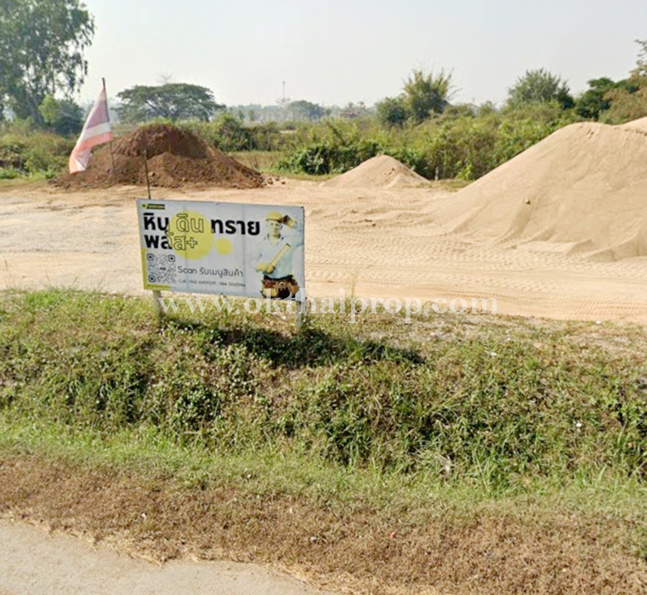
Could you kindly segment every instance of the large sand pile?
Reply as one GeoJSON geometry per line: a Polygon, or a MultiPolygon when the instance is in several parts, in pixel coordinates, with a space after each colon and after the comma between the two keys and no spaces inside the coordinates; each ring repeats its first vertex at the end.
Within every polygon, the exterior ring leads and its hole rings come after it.
{"type": "Polygon", "coordinates": [[[427,180],[392,157],[384,155],[371,158],[355,168],[343,174],[325,182],[323,186],[338,188],[409,188],[427,184],[427,180]]]}
{"type": "Polygon", "coordinates": [[[647,116],[630,122],[623,125],[624,129],[625,128],[641,131],[647,133],[647,116]]]}
{"type": "Polygon", "coordinates": [[[630,127],[616,127],[593,123],[582,123],[565,127],[460,192],[438,209],[439,220],[449,231],[463,232],[477,239],[497,240],[530,249],[558,251],[566,253],[584,252],[599,260],[614,260],[647,255],[647,135],[630,127]]]}
{"type": "Polygon", "coordinates": [[[194,133],[164,124],[152,124],[140,128],[132,133],[119,138],[113,143],[114,161],[114,172],[110,146],[106,145],[94,152],[87,170],[74,175],[66,174],[55,180],[54,184],[67,188],[86,188],[103,187],[118,184],[146,184],[144,158],[145,154],[151,185],[162,187],[178,187],[184,185],[209,185],[236,188],[255,188],[263,185],[263,175],[244,166],[208,144],[194,133]]]}

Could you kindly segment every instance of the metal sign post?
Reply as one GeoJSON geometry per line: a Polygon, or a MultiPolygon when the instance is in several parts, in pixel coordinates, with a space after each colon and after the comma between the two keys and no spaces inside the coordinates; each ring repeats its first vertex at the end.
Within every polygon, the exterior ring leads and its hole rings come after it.
{"type": "MultiPolygon", "coordinates": [[[[161,300],[162,295],[160,289],[152,289],[152,295],[155,309],[158,319],[162,319],[164,317],[165,313],[162,307],[161,300]]],[[[148,167],[147,162],[147,149],[146,147],[141,155],[144,167],[147,189],[148,200],[150,201],[152,198],[151,194],[151,190],[148,167]]]]}

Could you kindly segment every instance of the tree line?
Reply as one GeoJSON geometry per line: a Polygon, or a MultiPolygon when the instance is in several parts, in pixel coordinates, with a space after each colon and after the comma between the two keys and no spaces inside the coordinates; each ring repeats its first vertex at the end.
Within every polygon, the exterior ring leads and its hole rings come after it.
{"type": "MultiPolygon", "coordinates": [[[[636,40],[640,48],[636,66],[627,78],[617,81],[605,77],[589,80],[587,89],[577,97],[573,95],[567,82],[559,76],[544,69],[529,70],[508,89],[508,96],[502,110],[513,110],[536,104],[552,104],[563,110],[572,110],[579,118],[597,121],[601,119],[614,123],[647,116],[647,41],[636,40]]],[[[378,118],[383,125],[402,127],[409,123],[417,124],[441,115],[451,107],[456,112],[475,113],[478,107],[467,104],[452,106],[451,101],[453,92],[452,75],[443,71],[437,74],[415,70],[405,82],[401,94],[395,97],[387,97],[376,105],[378,118]]],[[[484,104],[481,109],[486,111],[496,108],[491,104],[484,104]]]]}
{"type": "MultiPolygon", "coordinates": [[[[3,0],[0,10],[0,120],[9,117],[31,120],[34,124],[64,135],[77,133],[83,122],[84,110],[72,99],[83,83],[89,67],[83,53],[92,44],[95,28],[94,18],[81,0],[3,0]]],[[[647,115],[647,41],[638,41],[639,49],[637,65],[627,78],[617,81],[605,77],[589,80],[587,89],[577,97],[573,95],[566,80],[544,69],[529,70],[511,86],[502,111],[518,109],[534,104],[554,105],[583,119],[617,122],[647,115]]],[[[471,115],[496,109],[494,105],[453,104],[454,88],[451,72],[443,70],[436,73],[415,69],[404,82],[400,94],[378,102],[373,110],[367,110],[363,104],[335,111],[335,115],[352,119],[375,113],[379,122],[386,127],[399,128],[418,125],[447,113],[471,115]]],[[[172,121],[193,120],[208,122],[226,109],[208,88],[191,84],[166,81],[154,86],[138,85],[118,93],[118,115],[123,122],[138,123],[160,118],[172,121]]],[[[287,120],[318,121],[333,115],[333,111],[313,102],[299,100],[285,103],[282,108],[287,120]]],[[[238,111],[238,120],[255,121],[255,113],[250,109],[247,114],[238,111]]]]}

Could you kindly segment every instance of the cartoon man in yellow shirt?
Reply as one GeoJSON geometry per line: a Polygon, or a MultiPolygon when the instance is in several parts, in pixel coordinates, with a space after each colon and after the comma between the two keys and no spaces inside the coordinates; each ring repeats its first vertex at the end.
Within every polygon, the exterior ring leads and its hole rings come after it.
{"type": "Polygon", "coordinates": [[[261,242],[257,259],[256,271],[263,273],[261,294],[265,297],[270,298],[287,299],[295,297],[299,290],[299,286],[293,274],[293,262],[295,250],[303,245],[303,228],[298,222],[287,215],[283,216],[279,212],[273,211],[267,214],[266,221],[268,232],[261,242]],[[283,229],[284,225],[294,231],[286,236],[283,229]]]}

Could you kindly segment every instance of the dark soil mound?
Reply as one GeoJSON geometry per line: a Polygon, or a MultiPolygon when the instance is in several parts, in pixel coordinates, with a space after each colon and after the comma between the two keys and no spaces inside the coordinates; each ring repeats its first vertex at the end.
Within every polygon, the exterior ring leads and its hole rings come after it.
{"type": "Polygon", "coordinates": [[[119,184],[146,185],[144,158],[148,169],[151,186],[166,187],[178,187],[186,185],[212,185],[234,188],[254,188],[262,186],[264,182],[262,174],[243,165],[208,144],[194,133],[166,124],[152,124],[140,128],[134,132],[119,138],[113,143],[114,172],[110,146],[104,146],[94,152],[87,170],[73,175],[65,173],[52,182],[64,188],[85,188],[106,187],[119,184]]]}

